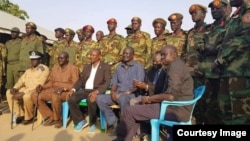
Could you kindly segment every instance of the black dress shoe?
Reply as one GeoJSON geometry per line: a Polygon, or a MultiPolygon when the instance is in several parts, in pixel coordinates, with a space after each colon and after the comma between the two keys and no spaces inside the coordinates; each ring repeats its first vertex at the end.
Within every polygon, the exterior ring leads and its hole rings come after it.
{"type": "Polygon", "coordinates": [[[19,116],[21,117],[17,117],[16,120],[16,124],[19,124],[23,122],[24,118],[24,116],[19,116]]]}
{"type": "MultiPolygon", "coordinates": [[[[31,120],[24,120],[22,123],[25,125],[33,123],[33,118],[29,119],[31,120]]],[[[35,121],[35,120],[34,119],[34,121],[35,121]]]]}

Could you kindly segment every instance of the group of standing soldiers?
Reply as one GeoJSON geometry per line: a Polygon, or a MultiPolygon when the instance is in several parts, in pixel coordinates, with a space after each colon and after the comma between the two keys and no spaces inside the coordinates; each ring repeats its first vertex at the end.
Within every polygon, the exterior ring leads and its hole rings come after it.
{"type": "MultiPolygon", "coordinates": [[[[76,31],[80,42],[73,41],[75,34],[74,30],[67,28],[66,29],[60,28],[55,29],[55,36],[58,40],[54,42],[52,47],[47,47],[40,37],[36,36],[36,26],[33,22],[26,23],[26,34],[22,39],[18,38],[19,33],[19,29],[15,28],[11,30],[12,39],[4,45],[0,45],[2,69],[1,75],[5,75],[5,62],[7,65],[7,79],[6,88],[12,88],[18,78],[30,65],[30,61],[28,57],[28,51],[35,50],[49,55],[50,59],[44,62],[51,68],[57,62],[57,58],[60,52],[65,51],[69,53],[69,61],[77,66],[81,72],[84,66],[90,62],[88,55],[89,50],[93,48],[100,48],[102,55],[102,60],[110,65],[113,73],[116,66],[120,61],[120,57],[123,49],[128,46],[134,48],[135,52],[134,60],[142,64],[145,70],[151,65],[151,55],[166,45],[174,45],[178,50],[178,54],[186,63],[189,68],[195,83],[195,87],[205,84],[207,87],[206,94],[198,104],[196,108],[195,115],[197,123],[218,124],[240,124],[249,123],[250,119],[250,61],[250,6],[249,2],[242,0],[230,0],[230,4],[227,0],[214,0],[207,5],[211,10],[211,12],[214,22],[210,24],[206,24],[204,20],[207,13],[207,7],[199,4],[190,5],[189,12],[194,23],[194,27],[187,31],[185,31],[181,28],[183,16],[181,13],[174,13],[167,17],[173,32],[169,33],[165,33],[167,22],[162,18],[156,18],[152,23],[156,37],[151,39],[150,34],[141,30],[142,20],[138,17],[131,18],[131,26],[125,27],[129,36],[125,37],[116,33],[117,24],[117,20],[111,17],[107,22],[109,33],[96,42],[91,38],[95,31],[94,27],[90,25],[86,25],[82,28],[76,31]],[[231,7],[235,7],[236,11],[231,15],[231,7]]],[[[103,32],[98,31],[98,37],[102,36],[103,32]]]]}

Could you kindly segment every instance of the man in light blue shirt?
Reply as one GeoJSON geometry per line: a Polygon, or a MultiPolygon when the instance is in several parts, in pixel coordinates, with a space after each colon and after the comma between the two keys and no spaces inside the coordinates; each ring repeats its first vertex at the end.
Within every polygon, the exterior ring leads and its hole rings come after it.
{"type": "MultiPolygon", "coordinates": [[[[145,76],[144,70],[141,64],[133,60],[134,54],[134,49],[130,47],[127,47],[123,50],[122,61],[117,67],[111,81],[111,91],[110,95],[98,95],[97,100],[97,104],[99,108],[104,114],[106,121],[109,126],[113,126],[113,129],[115,129],[118,120],[116,116],[112,110],[109,106],[115,104],[119,104],[121,112],[122,113],[125,109],[125,108],[129,106],[130,99],[135,98],[137,92],[137,88],[133,86],[133,81],[135,80],[139,81],[143,81],[145,76]]],[[[109,134],[110,135],[114,135],[116,130],[111,130],[109,134]]]]}

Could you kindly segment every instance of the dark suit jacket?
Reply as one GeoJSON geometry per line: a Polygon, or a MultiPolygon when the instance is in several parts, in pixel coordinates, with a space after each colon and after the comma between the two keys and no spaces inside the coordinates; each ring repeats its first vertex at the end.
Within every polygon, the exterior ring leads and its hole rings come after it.
{"type": "MultiPolygon", "coordinates": [[[[100,94],[103,94],[106,90],[108,87],[110,83],[111,77],[111,69],[109,65],[108,64],[101,61],[100,62],[100,63],[97,70],[94,80],[94,90],[98,90],[100,94]]],[[[74,87],[76,90],[77,91],[81,88],[85,88],[86,81],[87,81],[90,75],[92,67],[92,64],[87,64],[89,65],[84,66],[83,72],[80,73],[80,77],[78,81],[75,83],[74,87]]]]}
{"type": "Polygon", "coordinates": [[[154,78],[157,71],[155,68],[151,67],[150,67],[146,73],[146,81],[145,81],[148,85],[149,86],[148,89],[148,95],[150,95],[150,96],[155,94],[159,94],[165,92],[167,83],[166,78],[167,78],[166,71],[162,69],[159,75],[158,80],[157,79],[155,86],[153,83],[154,78]]]}

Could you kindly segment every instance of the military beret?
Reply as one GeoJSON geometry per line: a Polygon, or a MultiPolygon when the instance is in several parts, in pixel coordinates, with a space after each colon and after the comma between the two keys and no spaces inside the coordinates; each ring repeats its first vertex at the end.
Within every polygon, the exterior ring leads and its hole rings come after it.
{"type": "Polygon", "coordinates": [[[89,25],[84,26],[83,29],[82,27],[83,31],[88,30],[90,30],[93,34],[95,30],[94,30],[93,26],[89,25]]]}
{"type": "Polygon", "coordinates": [[[20,29],[16,27],[13,27],[11,30],[11,32],[20,32],[20,29]]]}
{"type": "Polygon", "coordinates": [[[206,13],[207,12],[207,8],[205,6],[198,4],[194,4],[192,5],[191,5],[189,9],[189,13],[191,14],[196,11],[199,10],[201,10],[206,13]]]}
{"type": "Polygon", "coordinates": [[[124,28],[127,30],[132,30],[132,25],[131,24],[126,27],[124,28]]]}
{"type": "Polygon", "coordinates": [[[130,20],[133,21],[137,21],[141,23],[141,18],[137,17],[134,17],[130,20]]]}
{"type": "Polygon", "coordinates": [[[29,54],[30,55],[29,58],[32,59],[38,59],[42,57],[43,55],[43,54],[37,51],[30,51],[29,54]]]}
{"type": "Polygon", "coordinates": [[[229,4],[228,0],[213,0],[213,1],[209,3],[208,7],[212,8],[210,7],[216,7],[217,8],[221,7],[221,4],[224,4],[225,6],[229,4]]]}
{"type": "Polygon", "coordinates": [[[157,18],[153,20],[152,25],[154,26],[156,23],[160,23],[165,27],[167,23],[163,18],[157,18]]]}
{"type": "Polygon", "coordinates": [[[117,20],[113,18],[112,18],[108,20],[107,23],[108,24],[113,23],[117,24],[117,20]]]}
{"type": "Polygon", "coordinates": [[[60,28],[57,28],[53,31],[57,32],[58,31],[64,34],[65,34],[65,30],[64,29],[59,27],[60,28]]]}
{"type": "Polygon", "coordinates": [[[75,35],[75,32],[71,29],[70,28],[66,28],[65,31],[65,33],[70,33],[71,35],[75,35]]]}
{"type": "Polygon", "coordinates": [[[183,19],[183,15],[179,13],[174,13],[172,14],[168,17],[169,22],[170,21],[182,20],[183,19]]]}
{"type": "Polygon", "coordinates": [[[32,22],[28,22],[27,24],[26,22],[26,26],[30,26],[34,29],[36,30],[37,28],[36,24],[32,22]]]}
{"type": "Polygon", "coordinates": [[[79,34],[83,32],[82,28],[81,28],[75,31],[77,32],[75,33],[79,34]]]}

